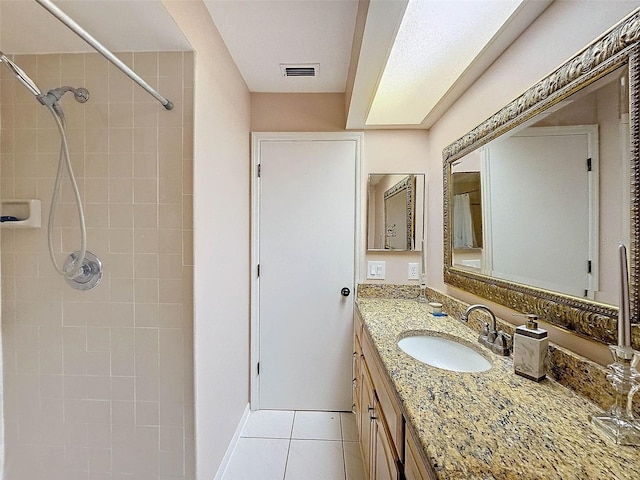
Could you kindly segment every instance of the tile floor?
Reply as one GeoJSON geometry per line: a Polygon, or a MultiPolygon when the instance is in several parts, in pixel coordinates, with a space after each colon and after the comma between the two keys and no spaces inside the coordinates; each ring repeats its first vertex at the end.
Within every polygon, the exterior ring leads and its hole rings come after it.
{"type": "Polygon", "coordinates": [[[358,443],[355,416],[350,412],[285,411],[261,410],[252,412],[249,417],[227,468],[223,476],[223,480],[364,480],[364,475],[361,456],[358,443]]]}

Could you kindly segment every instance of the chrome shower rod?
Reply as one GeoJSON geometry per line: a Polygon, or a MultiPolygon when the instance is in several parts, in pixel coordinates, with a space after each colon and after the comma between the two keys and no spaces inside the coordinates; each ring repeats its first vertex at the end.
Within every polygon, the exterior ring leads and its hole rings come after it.
{"type": "Polygon", "coordinates": [[[105,47],[87,32],[77,23],[51,1],[49,0],[35,0],[43,7],[75,33],[140,86],[161,103],[165,109],[169,110],[173,109],[173,103],[161,95],[154,89],[143,79],[105,47]]]}

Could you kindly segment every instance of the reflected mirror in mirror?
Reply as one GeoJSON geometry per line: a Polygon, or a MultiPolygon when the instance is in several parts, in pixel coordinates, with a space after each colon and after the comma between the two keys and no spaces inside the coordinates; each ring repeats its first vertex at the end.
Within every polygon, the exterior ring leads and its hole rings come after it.
{"type": "Polygon", "coordinates": [[[368,183],[367,240],[367,251],[416,251],[421,250],[423,235],[423,225],[425,174],[370,174],[368,183]]]}
{"type": "Polygon", "coordinates": [[[626,66],[610,73],[503,135],[454,162],[451,167],[452,184],[453,266],[478,271],[488,276],[611,305],[618,304],[618,279],[617,244],[629,245],[628,209],[629,205],[629,136],[628,70],[626,66]]]}

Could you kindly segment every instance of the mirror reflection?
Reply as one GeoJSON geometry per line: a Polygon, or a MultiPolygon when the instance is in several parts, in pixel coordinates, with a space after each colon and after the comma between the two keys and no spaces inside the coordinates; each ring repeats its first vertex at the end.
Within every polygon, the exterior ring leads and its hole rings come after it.
{"type": "Polygon", "coordinates": [[[367,249],[379,251],[414,251],[421,250],[423,237],[424,187],[425,183],[424,174],[384,174],[370,174],[368,183],[367,240],[367,249]]]}
{"type": "Polygon", "coordinates": [[[625,65],[568,97],[514,129],[451,163],[452,261],[453,267],[477,272],[496,278],[611,305],[618,304],[617,245],[621,242],[629,246],[630,167],[628,69],[625,65]]]}

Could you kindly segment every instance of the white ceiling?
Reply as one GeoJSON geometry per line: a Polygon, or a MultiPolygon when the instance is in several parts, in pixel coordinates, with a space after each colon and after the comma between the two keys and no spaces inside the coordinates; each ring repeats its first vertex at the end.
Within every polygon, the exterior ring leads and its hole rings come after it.
{"type": "MultiPolygon", "coordinates": [[[[367,128],[366,120],[408,0],[369,0],[368,8],[359,8],[359,0],[203,0],[251,92],[347,92],[349,102],[347,128],[356,129],[367,128]],[[319,75],[314,78],[283,77],[280,68],[281,63],[319,63],[319,75]],[[355,31],[357,48],[351,54],[355,31]],[[348,72],[353,58],[352,73],[348,72]]],[[[55,4],[111,51],[178,51],[191,49],[186,39],[165,8],[161,0],[54,0],[55,4]]],[[[0,0],[0,49],[7,54],[81,52],[92,51],[89,46],[33,0],[0,0]]],[[[553,0],[527,0],[525,7],[478,58],[474,59],[452,87],[420,124],[402,126],[410,128],[429,128],[437,118],[553,0]]]]}
{"type": "MultiPolygon", "coordinates": [[[[192,48],[160,0],[52,0],[55,4],[102,44],[113,52],[134,51],[184,51],[192,48]]],[[[94,50],[34,0],[0,0],[0,50],[7,54],[50,53],[86,52],[94,50]]]]}
{"type": "Polygon", "coordinates": [[[296,92],[314,93],[325,92],[344,92],[346,83],[358,4],[357,0],[205,0],[206,5],[250,91],[255,92],[275,92],[279,93],[296,92]],[[280,70],[280,63],[305,64],[319,64],[319,74],[315,77],[284,77],[280,70]]]}

